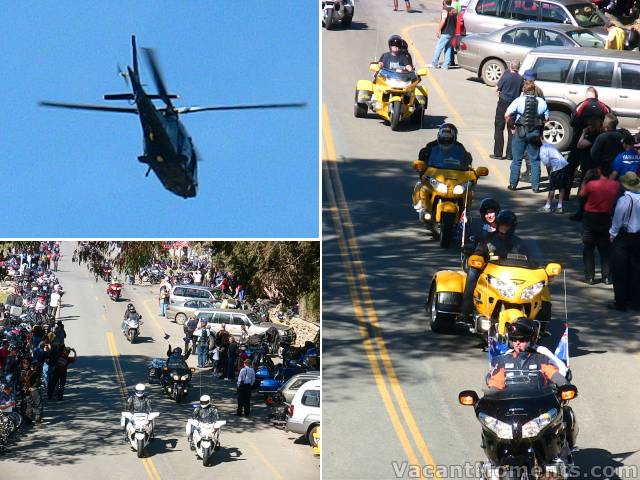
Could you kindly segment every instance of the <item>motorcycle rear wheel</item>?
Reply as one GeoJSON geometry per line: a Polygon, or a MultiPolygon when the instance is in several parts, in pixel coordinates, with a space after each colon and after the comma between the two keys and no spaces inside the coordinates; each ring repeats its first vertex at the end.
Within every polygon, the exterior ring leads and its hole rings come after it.
{"type": "Polygon", "coordinates": [[[330,30],[333,26],[334,21],[333,20],[333,13],[330,14],[330,15],[325,18],[325,26],[326,30],[330,30]]]}

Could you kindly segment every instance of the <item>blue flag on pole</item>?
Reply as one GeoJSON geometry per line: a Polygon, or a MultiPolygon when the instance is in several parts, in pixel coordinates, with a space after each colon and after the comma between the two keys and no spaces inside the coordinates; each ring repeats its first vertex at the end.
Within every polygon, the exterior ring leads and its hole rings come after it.
{"type": "Polygon", "coordinates": [[[508,350],[508,345],[499,342],[495,337],[488,335],[488,346],[487,350],[489,363],[491,364],[493,359],[494,358],[503,354],[508,350]]]}
{"type": "Polygon", "coordinates": [[[555,350],[554,354],[565,363],[568,368],[569,366],[569,354],[568,331],[568,323],[565,323],[564,326],[565,327],[564,332],[555,350]]]}

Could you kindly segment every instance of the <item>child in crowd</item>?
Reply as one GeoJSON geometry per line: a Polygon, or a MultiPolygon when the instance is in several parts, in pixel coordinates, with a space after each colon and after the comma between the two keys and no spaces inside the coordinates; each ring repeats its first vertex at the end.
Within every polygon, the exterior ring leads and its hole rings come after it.
{"type": "Polygon", "coordinates": [[[554,211],[551,205],[555,195],[555,191],[558,190],[559,194],[557,206],[554,212],[563,214],[563,200],[567,186],[569,175],[568,161],[563,156],[555,146],[548,144],[543,144],[540,150],[540,161],[546,167],[549,177],[549,190],[545,206],[540,210],[547,213],[554,211]]]}

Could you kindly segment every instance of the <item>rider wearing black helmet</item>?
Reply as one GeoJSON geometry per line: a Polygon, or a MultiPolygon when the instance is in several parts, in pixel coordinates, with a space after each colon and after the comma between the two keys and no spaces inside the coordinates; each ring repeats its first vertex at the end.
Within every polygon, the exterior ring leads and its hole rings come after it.
{"type": "Polygon", "coordinates": [[[444,123],[439,128],[436,140],[429,142],[419,151],[418,158],[427,163],[427,166],[431,166],[439,168],[446,168],[447,164],[455,163],[457,168],[464,167],[469,168],[472,163],[472,156],[457,139],[458,131],[456,126],[450,123],[444,123]]]}
{"type": "MultiPolygon", "coordinates": [[[[512,210],[501,210],[496,217],[496,231],[488,234],[483,241],[478,244],[473,254],[483,256],[486,263],[493,257],[506,258],[508,254],[519,254],[528,255],[528,251],[524,245],[522,240],[514,233],[517,226],[517,216],[512,210]]],[[[468,317],[472,314],[473,308],[473,292],[482,270],[471,268],[467,274],[460,313],[462,317],[468,317]]]]}
{"type": "Polygon", "coordinates": [[[391,69],[391,70],[402,69],[408,71],[413,71],[413,60],[407,49],[408,45],[399,35],[393,35],[388,39],[389,51],[382,54],[379,60],[379,64],[380,68],[391,69]]]}
{"type": "Polygon", "coordinates": [[[493,198],[487,197],[481,201],[479,210],[481,222],[471,222],[471,228],[467,230],[469,234],[467,245],[471,248],[475,248],[478,244],[483,242],[489,234],[496,231],[497,227],[496,218],[501,210],[500,204],[493,198]]]}

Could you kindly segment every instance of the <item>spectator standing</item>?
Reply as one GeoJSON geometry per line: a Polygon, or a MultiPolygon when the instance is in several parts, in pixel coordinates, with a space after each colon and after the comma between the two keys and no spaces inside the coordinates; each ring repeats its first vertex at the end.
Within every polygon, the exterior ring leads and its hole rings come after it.
{"type": "Polygon", "coordinates": [[[199,326],[200,334],[197,341],[198,365],[199,368],[205,368],[207,361],[208,354],[209,348],[209,329],[204,325],[200,324],[199,326]]]}
{"type": "Polygon", "coordinates": [[[608,33],[605,43],[605,49],[624,50],[625,36],[624,30],[616,25],[613,21],[607,21],[606,26],[608,33]]]}
{"type": "MultiPolygon", "coordinates": [[[[509,105],[520,95],[524,81],[518,72],[520,65],[520,60],[511,60],[508,71],[500,78],[497,87],[498,100],[494,120],[494,151],[490,158],[501,160],[505,158],[503,155],[504,147],[504,130],[506,125],[505,112],[509,105]]],[[[507,138],[506,157],[508,160],[512,160],[512,141],[513,135],[510,129],[507,129],[508,140],[507,138]]]]}
{"type": "Polygon", "coordinates": [[[549,117],[549,111],[545,100],[541,97],[535,95],[535,86],[532,82],[525,84],[523,93],[524,95],[516,99],[510,104],[505,113],[505,120],[509,120],[513,114],[516,130],[512,143],[513,157],[508,188],[510,190],[515,190],[519,180],[522,161],[526,148],[531,166],[531,182],[534,193],[539,191],[540,168],[539,161],[539,150],[541,146],[541,136],[544,123],[549,117]]]}
{"type": "MultiPolygon", "coordinates": [[[[410,2],[409,0],[405,0],[405,7],[407,12],[411,12],[411,7],[410,2]]],[[[393,0],[394,9],[392,10],[397,11],[398,11],[398,0],[393,0]]]]}
{"type": "Polygon", "coordinates": [[[610,178],[614,180],[619,177],[621,177],[627,172],[637,172],[638,168],[640,168],[640,155],[635,147],[635,139],[632,135],[628,134],[622,138],[622,145],[625,150],[617,155],[612,164],[611,170],[612,170],[610,178]]]}
{"type": "Polygon", "coordinates": [[[612,240],[611,257],[614,292],[614,302],[606,306],[609,308],[625,312],[629,304],[634,311],[640,309],[640,250],[640,179],[635,172],[627,172],[620,179],[620,183],[625,190],[624,194],[617,201],[611,225],[609,232],[612,240]]]}
{"type": "Polygon", "coordinates": [[[195,330],[197,329],[198,323],[195,317],[190,316],[184,324],[183,331],[185,335],[184,340],[184,355],[187,356],[190,349],[193,353],[195,350],[196,342],[196,338],[194,335],[195,330]],[[191,349],[189,347],[191,344],[191,349]]]}
{"type": "Polygon", "coordinates": [[[618,123],[618,119],[614,114],[610,113],[605,116],[603,123],[603,131],[595,140],[591,149],[591,160],[597,164],[602,163],[606,163],[610,166],[617,155],[623,151],[622,141],[624,136],[629,133],[626,129],[617,129],[618,123]]]}
{"type": "Polygon", "coordinates": [[[244,417],[249,417],[250,413],[251,393],[253,385],[255,382],[255,373],[252,367],[252,362],[249,358],[244,361],[245,365],[241,370],[238,376],[237,384],[238,390],[238,406],[236,415],[240,416],[244,413],[244,417]]]}
{"type": "MultiPolygon", "coordinates": [[[[602,122],[597,118],[593,117],[588,120],[588,126],[582,132],[576,146],[576,159],[580,166],[583,180],[585,179],[588,171],[591,170],[595,171],[598,165],[591,157],[591,148],[596,139],[603,131],[602,122]]],[[[581,221],[582,219],[585,201],[585,198],[578,196],[578,208],[576,212],[570,216],[570,220],[581,221]]],[[[573,180],[571,178],[570,190],[573,180]]]]}
{"type": "Polygon", "coordinates": [[[56,318],[59,308],[60,310],[61,304],[61,297],[58,291],[53,291],[51,294],[50,298],[49,309],[50,309],[49,314],[54,318],[56,318]]]}
{"type": "Polygon", "coordinates": [[[221,324],[221,328],[216,335],[216,344],[220,350],[220,361],[219,359],[220,366],[219,370],[220,374],[219,378],[225,378],[227,361],[228,355],[228,349],[230,341],[230,335],[226,328],[226,324],[221,324]]]}
{"type": "Polygon", "coordinates": [[[202,272],[201,274],[200,270],[197,269],[193,272],[193,276],[194,284],[197,285],[201,285],[202,283],[202,272]]]}
{"type": "Polygon", "coordinates": [[[448,69],[451,63],[452,55],[452,41],[455,34],[457,17],[457,14],[451,5],[452,0],[443,0],[442,9],[436,37],[438,41],[436,45],[432,62],[426,67],[436,68],[440,68],[439,61],[440,55],[444,52],[442,68],[448,69]]]}
{"type": "Polygon", "coordinates": [[[601,264],[602,283],[611,284],[609,252],[609,231],[611,224],[611,213],[620,192],[620,185],[615,181],[608,178],[610,171],[607,165],[603,164],[585,174],[583,182],[579,191],[579,197],[585,200],[582,222],[583,260],[585,282],[590,285],[595,284],[595,251],[597,247],[600,258],[601,264]]]}
{"type": "Polygon", "coordinates": [[[166,313],[167,307],[169,303],[169,297],[170,295],[168,290],[165,286],[161,286],[160,289],[159,297],[160,315],[164,317],[168,316],[167,315],[166,313]]]}
{"type": "Polygon", "coordinates": [[[566,189],[569,176],[569,166],[568,162],[562,155],[555,146],[548,144],[544,144],[540,149],[540,161],[546,168],[548,173],[550,185],[546,203],[542,210],[547,213],[554,211],[551,205],[555,195],[555,191],[558,190],[559,194],[557,205],[555,212],[563,214],[563,200],[566,189]]]}
{"type": "Polygon", "coordinates": [[[68,366],[76,360],[76,353],[74,349],[64,348],[56,357],[50,376],[50,380],[48,384],[48,399],[51,400],[55,392],[57,400],[62,401],[66,383],[68,366]],[[73,351],[73,356],[69,355],[73,351]]]}
{"type": "Polygon", "coordinates": [[[234,336],[231,336],[229,345],[228,349],[227,360],[227,367],[226,371],[227,379],[231,380],[235,380],[235,369],[238,356],[239,347],[237,342],[234,336]]]}

